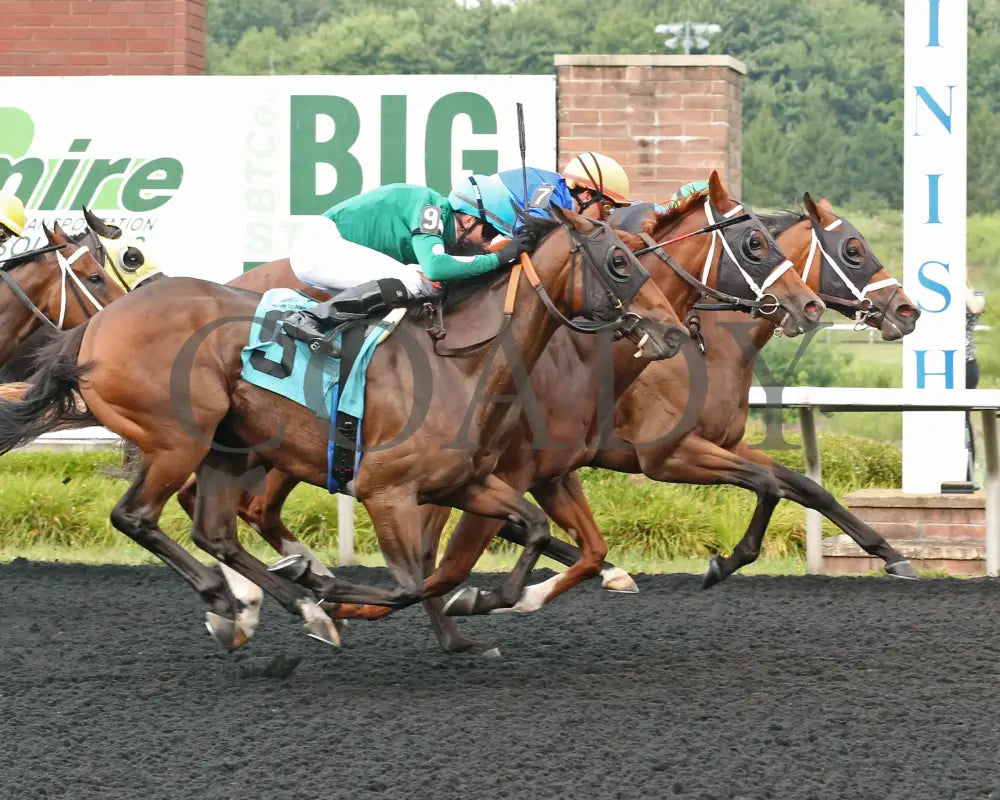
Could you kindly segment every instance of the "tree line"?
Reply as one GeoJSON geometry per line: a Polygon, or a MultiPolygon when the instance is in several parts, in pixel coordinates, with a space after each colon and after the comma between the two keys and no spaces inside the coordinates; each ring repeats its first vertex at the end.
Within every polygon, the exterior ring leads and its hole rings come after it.
{"type": "MultiPolygon", "coordinates": [[[[655,24],[688,20],[718,23],[721,29],[703,52],[730,54],[748,65],[744,86],[744,198],[759,205],[785,205],[810,186],[839,205],[868,210],[902,207],[903,105],[903,0],[746,0],[735,4],[712,0],[618,0],[604,5],[587,0],[515,0],[509,4],[481,0],[477,6],[456,0],[208,0],[208,72],[216,74],[374,74],[467,73],[552,74],[554,53],[667,53],[655,24]]],[[[969,209],[971,213],[1000,210],[1000,170],[995,147],[1000,138],[1000,34],[1000,0],[969,2],[969,209]]]]}

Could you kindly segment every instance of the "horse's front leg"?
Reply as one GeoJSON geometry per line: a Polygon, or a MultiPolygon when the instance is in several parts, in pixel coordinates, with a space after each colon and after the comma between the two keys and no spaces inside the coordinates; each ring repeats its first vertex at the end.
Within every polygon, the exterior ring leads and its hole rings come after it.
{"type": "Polygon", "coordinates": [[[917,581],[918,576],[912,565],[902,553],[890,545],[881,535],[838,502],[831,494],[809,478],[781,465],[760,451],[750,450],[751,458],[769,468],[778,480],[786,498],[808,508],[817,510],[837,526],[870,555],[881,559],[886,563],[885,570],[890,576],[917,581]]]}
{"type": "MultiPolygon", "coordinates": [[[[511,608],[516,605],[527,583],[528,578],[550,537],[548,517],[544,513],[498,477],[490,475],[481,483],[469,485],[451,495],[445,502],[470,513],[503,521],[509,525],[522,527],[525,533],[524,550],[504,582],[497,590],[485,591],[469,586],[455,594],[444,607],[447,615],[483,614],[511,608]]],[[[428,597],[438,594],[466,579],[472,567],[499,528],[481,519],[477,525],[473,519],[463,528],[466,519],[464,515],[451,538],[444,558],[425,588],[428,597]]]]}

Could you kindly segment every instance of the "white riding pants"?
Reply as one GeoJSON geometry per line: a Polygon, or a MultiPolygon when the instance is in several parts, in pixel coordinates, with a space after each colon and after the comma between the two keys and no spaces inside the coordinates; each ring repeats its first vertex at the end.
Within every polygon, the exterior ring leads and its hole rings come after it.
{"type": "Polygon", "coordinates": [[[333,221],[323,215],[304,219],[295,234],[290,257],[291,267],[297,278],[307,285],[333,293],[371,281],[387,278],[395,278],[401,281],[413,297],[418,297],[433,293],[433,287],[422,275],[418,265],[403,264],[380,252],[344,239],[333,221]]]}

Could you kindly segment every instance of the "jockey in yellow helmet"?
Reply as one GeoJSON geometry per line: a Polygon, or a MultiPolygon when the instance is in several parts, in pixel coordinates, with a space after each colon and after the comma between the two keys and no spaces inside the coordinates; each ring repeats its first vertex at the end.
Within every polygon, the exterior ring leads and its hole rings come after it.
{"type": "Polygon", "coordinates": [[[601,218],[607,218],[615,209],[630,205],[630,183],[624,168],[612,157],[599,153],[588,151],[575,156],[561,171],[561,175],[578,205],[578,210],[585,215],[591,206],[598,205],[601,218]]]}
{"type": "Polygon", "coordinates": [[[10,239],[20,237],[23,233],[27,223],[25,207],[22,201],[14,194],[0,189],[0,246],[10,239]]]}

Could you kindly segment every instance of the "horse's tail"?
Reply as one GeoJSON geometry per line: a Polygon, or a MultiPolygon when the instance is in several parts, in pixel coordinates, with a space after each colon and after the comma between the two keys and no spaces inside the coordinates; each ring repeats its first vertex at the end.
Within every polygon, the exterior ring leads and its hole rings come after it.
{"type": "Polygon", "coordinates": [[[65,424],[99,424],[82,402],[79,395],[81,380],[93,364],[78,365],[77,361],[87,323],[57,336],[39,351],[37,361],[42,366],[32,377],[32,382],[24,393],[19,389],[10,394],[21,399],[0,398],[0,455],[5,453],[65,424]]]}

